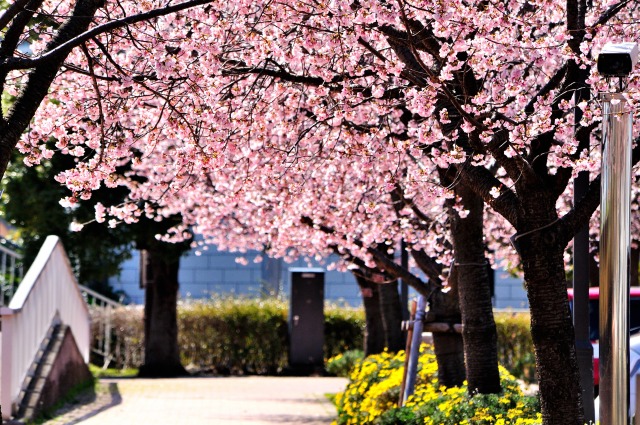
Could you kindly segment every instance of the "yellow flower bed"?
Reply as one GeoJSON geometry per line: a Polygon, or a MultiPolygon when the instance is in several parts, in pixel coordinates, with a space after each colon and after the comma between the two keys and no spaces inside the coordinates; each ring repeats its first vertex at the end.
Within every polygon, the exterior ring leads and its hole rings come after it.
{"type": "Polygon", "coordinates": [[[415,392],[401,409],[397,407],[403,371],[404,353],[392,354],[386,352],[365,358],[350,374],[350,382],[345,391],[337,396],[335,401],[338,408],[338,418],[334,425],[394,425],[399,424],[414,425],[458,425],[462,424],[475,425],[530,425],[542,423],[536,398],[523,395],[516,381],[505,369],[501,368],[501,377],[504,391],[500,394],[469,396],[466,386],[458,388],[449,388],[439,387],[437,379],[437,364],[431,347],[424,344],[421,348],[415,392]]]}

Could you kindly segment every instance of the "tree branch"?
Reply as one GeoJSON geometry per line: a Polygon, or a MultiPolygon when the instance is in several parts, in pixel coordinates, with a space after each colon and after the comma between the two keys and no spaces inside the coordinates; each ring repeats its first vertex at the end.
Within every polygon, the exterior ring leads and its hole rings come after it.
{"type": "Polygon", "coordinates": [[[238,75],[253,74],[269,76],[285,81],[304,84],[312,86],[319,86],[326,85],[328,82],[321,78],[294,74],[289,73],[284,70],[279,70],[263,67],[258,67],[238,66],[223,71],[223,75],[238,75]]]}
{"type": "Polygon", "coordinates": [[[565,63],[550,79],[536,94],[537,95],[532,96],[530,102],[526,105],[524,109],[525,113],[529,116],[534,112],[534,105],[537,100],[541,97],[546,95],[559,86],[559,85],[563,80],[566,74],[568,67],[569,66],[565,63]]]}
{"type": "MultiPolygon", "coordinates": [[[[434,282],[424,282],[405,268],[396,263],[384,253],[375,248],[367,247],[367,252],[373,257],[374,261],[379,268],[394,277],[402,279],[409,285],[421,294],[429,297],[433,291],[440,286],[434,282]]],[[[301,223],[313,228],[315,228],[326,234],[335,235],[335,230],[330,227],[315,223],[308,215],[301,217],[301,223]]],[[[354,244],[363,249],[363,243],[358,239],[354,239],[354,244]]],[[[339,255],[343,255],[341,252],[339,255]]],[[[348,255],[352,255],[350,252],[348,255]]]]}
{"type": "Polygon", "coordinates": [[[494,210],[500,214],[517,229],[517,212],[520,206],[520,201],[514,192],[510,189],[504,186],[490,171],[482,167],[476,167],[466,164],[462,164],[457,167],[460,177],[464,183],[483,199],[485,203],[491,206],[494,210]],[[492,190],[494,193],[496,188],[500,194],[495,198],[492,194],[492,190]]]}
{"type": "Polygon", "coordinates": [[[377,266],[381,269],[395,277],[401,279],[421,294],[430,299],[433,291],[437,290],[440,286],[431,281],[425,282],[417,277],[408,270],[398,264],[378,250],[371,248],[366,249],[372,256],[377,266]]]}
{"type": "Polygon", "coordinates": [[[617,13],[629,4],[630,0],[624,0],[614,5],[613,5],[603,13],[600,17],[590,28],[597,28],[607,23],[611,19],[616,16],[617,13]]]}
{"type": "Polygon", "coordinates": [[[504,168],[510,178],[515,182],[519,181],[524,176],[529,180],[533,178],[535,174],[530,164],[519,154],[517,154],[511,158],[508,158],[504,153],[509,144],[509,132],[503,128],[496,132],[487,146],[487,150],[495,159],[498,165],[504,168]]]}
{"type": "Polygon", "coordinates": [[[0,29],[5,28],[10,21],[19,13],[24,10],[26,5],[30,0],[17,0],[7,8],[0,18],[0,29]]]}
{"type": "Polygon", "coordinates": [[[22,69],[28,69],[64,59],[72,49],[98,35],[136,23],[146,21],[155,18],[213,2],[210,0],[191,0],[185,2],[118,19],[109,22],[95,27],[80,34],[75,36],[45,53],[35,58],[5,58],[0,64],[0,71],[4,71],[22,69]]]}
{"type": "MultiPolygon", "coordinates": [[[[61,65],[66,57],[56,57],[54,61],[38,66],[30,72],[26,84],[11,108],[6,119],[6,130],[0,136],[0,176],[4,175],[13,150],[24,131],[28,126],[44,98],[47,94],[51,84],[55,78],[61,65]]],[[[59,30],[55,38],[48,44],[47,48],[52,49],[86,31],[98,9],[102,4],[102,0],[78,0],[70,17],[59,30]]]]}
{"type": "Polygon", "coordinates": [[[590,218],[600,204],[601,182],[601,177],[599,174],[594,180],[590,182],[588,190],[585,196],[566,214],[560,219],[559,238],[559,242],[560,246],[566,246],[569,242],[584,226],[588,224],[590,218]]]}
{"type": "MultiPolygon", "coordinates": [[[[396,183],[393,190],[390,193],[391,201],[397,216],[400,217],[400,212],[406,205],[410,208],[419,220],[428,224],[432,223],[434,221],[424,213],[413,201],[414,200],[409,199],[404,196],[404,191],[400,185],[396,183]]],[[[423,224],[420,224],[419,227],[425,230],[428,229],[423,224]]]]}

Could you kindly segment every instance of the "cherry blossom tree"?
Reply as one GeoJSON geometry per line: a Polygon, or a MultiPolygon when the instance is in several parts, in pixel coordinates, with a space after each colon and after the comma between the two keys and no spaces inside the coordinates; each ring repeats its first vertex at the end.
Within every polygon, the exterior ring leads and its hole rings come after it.
{"type": "MultiPolygon", "coordinates": [[[[133,23],[151,19],[204,4],[208,1],[195,0],[173,5],[160,3],[131,4],[126,7],[116,2],[81,0],[74,2],[53,2],[38,0],[17,0],[11,3],[2,1],[0,5],[0,30],[2,34],[0,42],[0,83],[2,90],[2,107],[0,111],[0,174],[4,175],[12,153],[21,136],[28,128],[54,81],[60,73],[84,71],[66,60],[72,49],[82,46],[87,40],[133,23]]],[[[147,347],[156,348],[146,359],[149,371],[154,368],[170,374],[184,372],[177,351],[176,325],[171,323],[171,310],[164,305],[157,305],[153,312],[154,327],[148,326],[144,329],[164,328],[145,341],[147,347]],[[158,360],[163,363],[163,367],[157,368],[158,360]]],[[[42,142],[49,142],[61,133],[49,127],[44,129],[42,142]]],[[[62,132],[72,129],[64,124],[58,123],[62,132]]],[[[175,323],[175,293],[173,293],[173,319],[175,323]]],[[[172,300],[170,294],[162,300],[172,300]]]]}
{"type": "MultiPolygon", "coordinates": [[[[333,1],[320,2],[208,2],[207,6],[163,16],[130,19],[127,28],[121,19],[139,6],[125,2],[100,4],[81,0],[74,7],[76,25],[58,27],[57,18],[40,26],[28,55],[14,53],[20,39],[26,37],[23,24],[41,4],[21,3],[0,19],[1,26],[16,25],[3,39],[0,66],[4,92],[19,97],[15,107],[4,114],[0,156],[3,160],[24,133],[19,146],[34,164],[54,154],[42,141],[53,135],[59,152],[77,157],[79,166],[57,177],[75,193],[64,202],[73,204],[99,186],[128,185],[132,202],[118,208],[98,209],[97,220],[132,221],[145,214],[158,218],[189,210],[189,219],[203,234],[218,218],[205,207],[223,192],[242,202],[251,202],[251,187],[274,188],[290,200],[298,199],[317,169],[344,163],[324,185],[343,206],[334,212],[312,204],[314,215],[346,235],[361,237],[363,258],[367,248],[393,239],[386,228],[392,214],[382,214],[374,231],[360,233],[357,213],[374,213],[387,207],[375,191],[341,192],[340,171],[349,167],[382,189],[400,182],[407,199],[436,204],[452,189],[433,177],[435,168],[452,171],[451,183],[462,199],[468,189],[511,224],[529,298],[544,423],[549,424],[583,424],[572,330],[564,282],[563,252],[573,234],[587,222],[599,202],[597,138],[593,132],[600,118],[597,101],[574,101],[574,92],[588,88],[595,94],[609,87],[593,70],[593,55],[605,41],[638,40],[637,3],[625,0],[602,3],[589,8],[584,0],[517,2],[425,2],[333,1]],[[568,209],[556,204],[577,172],[588,169],[594,177],[586,196],[568,209]],[[131,161],[132,175],[118,175],[117,166],[131,161]],[[162,205],[160,212],[145,207],[145,199],[162,205]],[[118,23],[101,29],[99,20],[118,23]],[[575,126],[576,107],[582,118],[575,126]]],[[[299,223],[273,205],[261,211],[272,223],[255,229],[265,237],[282,238],[299,223]]],[[[438,242],[412,228],[414,248],[437,249],[438,242]]],[[[63,1],[62,6],[43,3],[47,15],[65,17],[72,9],[63,1]]],[[[638,98],[638,77],[634,74],[629,82],[631,106],[638,98]]],[[[172,235],[180,240],[184,229],[177,226],[172,235]]],[[[461,258],[459,267],[477,262],[461,258]]],[[[220,215],[232,217],[232,211],[219,211],[220,215]]]]}

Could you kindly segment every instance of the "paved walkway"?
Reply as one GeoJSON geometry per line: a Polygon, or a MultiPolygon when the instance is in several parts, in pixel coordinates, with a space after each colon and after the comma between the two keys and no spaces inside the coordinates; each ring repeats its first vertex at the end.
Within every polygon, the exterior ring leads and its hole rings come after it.
{"type": "Polygon", "coordinates": [[[348,380],[341,378],[304,377],[209,377],[203,378],[155,379],[103,379],[97,395],[87,400],[79,399],[80,405],[68,406],[61,415],[45,424],[50,425],[69,425],[73,424],[94,425],[121,425],[138,424],[161,425],[271,425],[275,424],[292,425],[328,425],[336,418],[335,408],[324,394],[343,391],[348,380]]]}

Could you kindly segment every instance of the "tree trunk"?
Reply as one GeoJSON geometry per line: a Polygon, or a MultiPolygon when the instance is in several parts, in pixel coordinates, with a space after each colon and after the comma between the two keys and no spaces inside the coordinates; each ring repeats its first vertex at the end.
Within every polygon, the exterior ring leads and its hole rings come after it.
{"type": "Polygon", "coordinates": [[[461,386],[465,379],[464,348],[462,336],[458,333],[452,332],[450,333],[433,333],[433,337],[434,351],[438,368],[438,380],[440,385],[448,388],[461,386]]]}
{"type": "Polygon", "coordinates": [[[531,330],[535,351],[537,375],[540,387],[540,398],[543,421],[545,425],[584,425],[581,393],[575,348],[575,337],[567,297],[563,256],[564,246],[560,246],[557,230],[548,224],[556,220],[555,206],[547,197],[537,196],[530,191],[531,195],[523,209],[527,213],[520,216],[519,234],[516,243],[522,262],[531,315],[531,330]]]}
{"type": "Polygon", "coordinates": [[[463,206],[469,213],[464,219],[454,210],[450,208],[452,242],[453,246],[460,307],[462,318],[464,351],[466,362],[466,375],[469,392],[485,394],[501,392],[497,350],[497,332],[492,307],[490,282],[485,254],[483,236],[483,214],[484,204],[481,198],[463,185],[457,185],[456,192],[462,199],[463,206]]]}
{"type": "Polygon", "coordinates": [[[384,327],[382,321],[382,315],[380,311],[379,290],[378,285],[366,279],[359,272],[354,272],[353,274],[360,288],[365,314],[364,349],[365,356],[381,353],[385,348],[384,327]]]}
{"type": "Polygon", "coordinates": [[[402,318],[401,303],[398,288],[398,280],[395,279],[388,283],[377,284],[379,297],[380,310],[382,317],[382,323],[384,330],[384,343],[386,348],[391,352],[396,352],[404,349],[405,345],[403,340],[402,325],[402,318]]]}
{"type": "Polygon", "coordinates": [[[187,373],[180,361],[178,342],[177,309],[177,301],[179,285],[178,280],[178,275],[180,260],[180,254],[173,257],[166,255],[159,244],[153,244],[149,251],[149,269],[152,274],[146,286],[145,309],[145,354],[144,365],[140,367],[139,376],[150,377],[169,377],[186,375],[187,373]]]}
{"type": "MultiPolygon", "coordinates": [[[[445,333],[433,333],[433,339],[434,351],[438,368],[438,376],[439,384],[446,387],[454,387],[461,386],[465,379],[465,371],[464,352],[462,335],[454,332],[447,332],[445,333]]],[[[453,324],[460,323],[461,318],[458,297],[457,282],[455,276],[450,276],[448,281],[451,286],[451,290],[446,293],[439,291],[435,292],[429,300],[429,310],[427,316],[426,321],[431,322],[443,322],[453,324]]]]}

